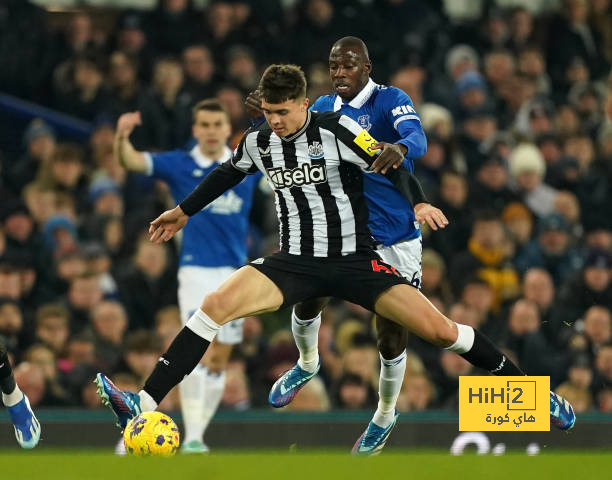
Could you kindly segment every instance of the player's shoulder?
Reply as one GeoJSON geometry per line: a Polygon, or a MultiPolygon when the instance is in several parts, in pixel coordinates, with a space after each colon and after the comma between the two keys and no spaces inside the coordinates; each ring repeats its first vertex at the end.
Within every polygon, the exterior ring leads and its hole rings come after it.
{"type": "Polygon", "coordinates": [[[377,95],[376,99],[380,102],[394,102],[398,100],[412,102],[409,96],[402,90],[394,86],[381,85],[377,85],[376,89],[377,95]]]}
{"type": "Polygon", "coordinates": [[[313,103],[311,108],[314,111],[324,112],[333,110],[333,108],[337,94],[331,94],[327,95],[323,95],[318,97],[313,103]]]}
{"type": "Polygon", "coordinates": [[[343,115],[339,112],[329,111],[322,112],[318,111],[312,111],[312,121],[314,125],[321,127],[328,130],[334,130],[343,115]]]}
{"type": "Polygon", "coordinates": [[[254,126],[252,126],[248,129],[246,130],[243,136],[245,138],[250,135],[257,134],[260,132],[270,133],[271,135],[272,131],[272,130],[267,121],[265,120],[254,126]]]}

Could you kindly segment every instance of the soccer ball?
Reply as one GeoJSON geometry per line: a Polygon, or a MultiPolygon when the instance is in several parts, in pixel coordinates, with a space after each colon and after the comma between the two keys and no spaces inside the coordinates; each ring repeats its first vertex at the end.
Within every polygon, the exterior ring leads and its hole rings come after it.
{"type": "Polygon", "coordinates": [[[126,450],[129,455],[140,456],[146,456],[150,455],[167,457],[175,454],[179,446],[179,431],[173,420],[168,416],[161,412],[153,411],[143,413],[135,417],[128,422],[123,434],[124,443],[126,450]]]}

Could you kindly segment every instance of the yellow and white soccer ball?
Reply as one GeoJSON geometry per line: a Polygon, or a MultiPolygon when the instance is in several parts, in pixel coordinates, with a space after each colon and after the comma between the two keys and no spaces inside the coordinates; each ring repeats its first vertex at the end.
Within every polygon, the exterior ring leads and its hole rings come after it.
{"type": "Polygon", "coordinates": [[[169,416],[157,411],[142,413],[129,421],[123,433],[124,444],[128,455],[141,456],[162,456],[166,457],[174,455],[178,449],[180,441],[178,428],[174,422],[169,416]]]}

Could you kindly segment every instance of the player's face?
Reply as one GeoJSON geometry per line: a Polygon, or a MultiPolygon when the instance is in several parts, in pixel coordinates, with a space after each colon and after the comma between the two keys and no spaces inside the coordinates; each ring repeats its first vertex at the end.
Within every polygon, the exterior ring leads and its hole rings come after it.
{"type": "Polygon", "coordinates": [[[196,114],[196,119],[193,125],[192,130],[194,137],[196,138],[203,153],[208,156],[214,155],[222,152],[226,145],[231,133],[231,126],[227,115],[223,112],[201,110],[196,114]]]}
{"type": "Polygon", "coordinates": [[[368,78],[371,71],[371,63],[357,47],[335,47],[330,51],[329,62],[329,71],[331,80],[336,93],[345,101],[350,101],[364,88],[368,81],[368,78]]]}
{"type": "Polygon", "coordinates": [[[262,98],[262,110],[269,125],[276,135],[283,137],[288,136],[298,131],[304,124],[306,120],[308,105],[309,101],[307,97],[302,99],[286,100],[285,102],[277,104],[270,103],[262,98]]]}

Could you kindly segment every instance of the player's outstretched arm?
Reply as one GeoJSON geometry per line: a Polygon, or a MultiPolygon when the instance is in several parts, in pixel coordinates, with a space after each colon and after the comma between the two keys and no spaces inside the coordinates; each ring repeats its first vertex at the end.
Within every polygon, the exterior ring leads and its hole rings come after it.
{"type": "Polygon", "coordinates": [[[114,149],[115,157],[123,167],[129,170],[144,173],[147,169],[145,155],[134,148],[129,139],[130,135],[136,126],[141,125],[142,121],[140,111],[124,113],[118,118],[114,144],[114,149]]]}

